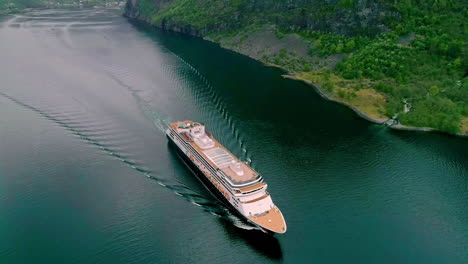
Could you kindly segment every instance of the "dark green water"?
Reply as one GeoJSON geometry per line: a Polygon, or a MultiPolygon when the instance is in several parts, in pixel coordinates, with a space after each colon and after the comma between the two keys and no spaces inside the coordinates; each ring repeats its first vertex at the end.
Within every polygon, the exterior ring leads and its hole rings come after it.
{"type": "Polygon", "coordinates": [[[198,39],[161,32],[130,24],[117,13],[103,10],[56,11],[33,12],[0,18],[0,263],[378,263],[465,263],[468,258],[468,140],[438,134],[393,131],[360,119],[347,108],[322,100],[312,89],[299,82],[283,79],[280,71],[198,39]],[[203,121],[217,138],[243,160],[251,160],[253,165],[267,180],[273,199],[282,210],[288,223],[288,233],[273,237],[266,236],[246,225],[219,205],[182,164],[168,144],[163,132],[165,124],[181,119],[203,121]]]}

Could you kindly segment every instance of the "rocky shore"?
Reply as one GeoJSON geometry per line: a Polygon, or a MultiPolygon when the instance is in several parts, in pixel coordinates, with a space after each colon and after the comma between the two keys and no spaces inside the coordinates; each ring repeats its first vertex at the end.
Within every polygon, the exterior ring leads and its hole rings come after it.
{"type": "MultiPolygon", "coordinates": [[[[393,119],[389,118],[390,119],[374,118],[372,117],[357,107],[340,100],[338,100],[328,95],[320,85],[320,84],[310,82],[310,81],[299,78],[296,76],[287,74],[282,76],[283,77],[303,82],[313,87],[316,92],[323,98],[330,101],[346,106],[350,108],[362,118],[374,123],[385,125],[393,129],[399,130],[414,131],[419,131],[428,132],[433,131],[437,132],[446,133],[447,132],[428,127],[414,127],[402,125],[398,123],[393,122],[393,119]]],[[[449,133],[448,134],[461,137],[468,137],[468,135],[460,134],[453,134],[449,133]]]]}
{"type": "MultiPolygon", "coordinates": [[[[138,0],[128,0],[125,9],[124,15],[129,19],[147,23],[160,29],[186,34],[201,38],[218,44],[222,47],[233,51],[259,61],[263,63],[267,66],[279,67],[287,72],[283,77],[304,82],[312,86],[323,98],[349,107],[361,117],[371,122],[386,125],[392,129],[418,131],[435,131],[468,138],[468,134],[455,134],[428,127],[414,127],[402,125],[395,119],[381,115],[378,117],[373,116],[362,109],[330,94],[318,83],[303,78],[291,70],[271,62],[270,58],[276,56],[282,51],[287,50],[287,56],[294,58],[302,58],[310,64],[316,65],[317,69],[325,67],[328,68],[333,68],[336,63],[342,59],[339,55],[322,57],[310,55],[308,51],[309,44],[295,34],[289,34],[285,36],[277,37],[275,29],[273,25],[265,25],[243,32],[230,36],[212,34],[208,34],[202,30],[198,30],[194,27],[190,25],[182,25],[164,20],[156,23],[147,20],[142,17],[138,8],[138,0]]],[[[165,1],[156,1],[160,5],[155,8],[164,8],[165,1]]]]}

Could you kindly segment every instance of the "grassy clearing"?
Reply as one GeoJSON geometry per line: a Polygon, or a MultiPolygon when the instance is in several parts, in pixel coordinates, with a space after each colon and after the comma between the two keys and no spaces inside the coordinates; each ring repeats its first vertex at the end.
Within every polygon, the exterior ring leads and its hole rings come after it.
{"type": "Polygon", "coordinates": [[[318,71],[303,72],[295,74],[295,78],[319,85],[324,93],[329,97],[336,100],[358,108],[364,113],[373,119],[381,121],[389,119],[386,113],[387,99],[385,95],[372,88],[373,84],[371,80],[363,81],[347,80],[333,73],[329,70],[322,70],[318,71]]]}

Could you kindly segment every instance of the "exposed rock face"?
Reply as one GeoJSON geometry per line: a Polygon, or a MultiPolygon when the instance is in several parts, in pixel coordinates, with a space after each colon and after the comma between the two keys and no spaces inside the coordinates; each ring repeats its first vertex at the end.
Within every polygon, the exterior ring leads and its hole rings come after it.
{"type": "MultiPolygon", "coordinates": [[[[202,34],[207,30],[201,30],[194,28],[191,24],[186,25],[182,25],[175,23],[170,20],[164,19],[159,22],[153,23],[149,20],[150,18],[142,16],[138,4],[139,0],[128,0],[125,7],[124,16],[129,17],[127,18],[135,19],[147,22],[155,26],[163,29],[182,33],[200,37],[202,37],[206,34],[202,34]]],[[[154,10],[163,10],[169,5],[173,2],[176,2],[173,0],[149,0],[154,6],[154,10]]]]}
{"type": "MultiPolygon", "coordinates": [[[[223,47],[270,64],[275,64],[275,58],[281,50],[286,50],[285,56],[293,60],[300,59],[312,69],[321,68],[332,68],[343,58],[342,54],[320,57],[308,53],[309,49],[314,46],[296,34],[290,34],[283,38],[277,38],[275,29],[279,28],[290,30],[329,32],[344,35],[361,35],[372,36],[387,30],[384,20],[391,18],[398,19],[399,15],[388,7],[383,0],[287,0],[283,1],[271,0],[195,0],[183,2],[179,0],[128,0],[125,10],[125,15],[130,18],[145,21],[159,28],[200,37],[219,43],[223,47]],[[233,36],[224,33],[237,31],[244,33],[233,36]],[[252,23],[259,25],[252,30],[246,30],[252,23]],[[195,19],[189,19],[192,14],[197,15],[195,19]],[[221,37],[212,39],[216,34],[221,37]],[[209,21],[204,24],[199,21],[209,21]],[[344,6],[344,2],[351,3],[344,6]],[[208,17],[215,19],[204,19],[208,17]]],[[[287,69],[293,72],[300,69],[296,69],[299,62],[287,69]]]]}
{"type": "Polygon", "coordinates": [[[326,32],[333,32],[338,34],[347,35],[361,34],[366,35],[374,35],[387,29],[381,20],[386,17],[391,17],[398,18],[400,14],[387,9],[383,1],[367,0],[361,0],[347,1],[354,3],[349,6],[344,6],[340,4],[341,0],[307,0],[285,1],[257,0],[245,2],[244,9],[249,12],[253,12],[275,14],[289,14],[286,16],[283,15],[269,18],[270,21],[281,27],[294,29],[296,28],[326,32]]]}
{"type": "MultiPolygon", "coordinates": [[[[198,36],[203,36],[211,32],[223,32],[227,30],[235,30],[246,26],[253,22],[276,25],[282,28],[309,30],[334,33],[344,35],[362,35],[373,36],[386,30],[385,21],[398,20],[400,15],[389,8],[384,1],[366,0],[347,1],[353,3],[348,6],[343,6],[340,0],[297,0],[293,1],[259,0],[253,0],[235,1],[223,0],[223,6],[219,11],[225,12],[218,19],[203,26],[196,27],[190,23],[180,24],[181,18],[177,17],[178,23],[173,22],[173,17],[166,17],[160,21],[151,21],[159,27],[198,36]]],[[[148,21],[151,18],[142,16],[142,12],[139,8],[138,1],[144,1],[154,8],[153,15],[159,14],[173,5],[182,5],[176,0],[128,0],[125,11],[127,17],[148,21]]],[[[199,0],[192,3],[196,12],[216,4],[218,1],[206,0],[199,0]]],[[[217,16],[217,13],[212,13],[211,16],[217,16]]],[[[175,12],[174,16],[179,15],[175,12]]]]}
{"type": "Polygon", "coordinates": [[[137,2],[139,0],[127,0],[125,8],[124,14],[126,17],[134,19],[138,17],[138,13],[137,2]]]}

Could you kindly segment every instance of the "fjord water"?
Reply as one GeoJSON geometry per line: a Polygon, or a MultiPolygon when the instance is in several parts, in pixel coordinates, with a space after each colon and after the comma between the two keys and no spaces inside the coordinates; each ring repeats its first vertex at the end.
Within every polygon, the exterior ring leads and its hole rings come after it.
{"type": "Polygon", "coordinates": [[[131,24],[116,11],[96,9],[77,10],[41,10],[0,18],[0,263],[263,263],[273,262],[296,263],[465,263],[468,258],[468,140],[439,134],[395,131],[367,122],[345,107],[323,100],[310,86],[280,77],[282,72],[202,40],[131,24]],[[283,212],[288,224],[288,231],[285,235],[267,236],[245,224],[216,201],[184,166],[168,143],[163,132],[168,122],[187,119],[204,122],[215,137],[240,158],[251,163],[265,178],[274,201],[283,212]]]}

